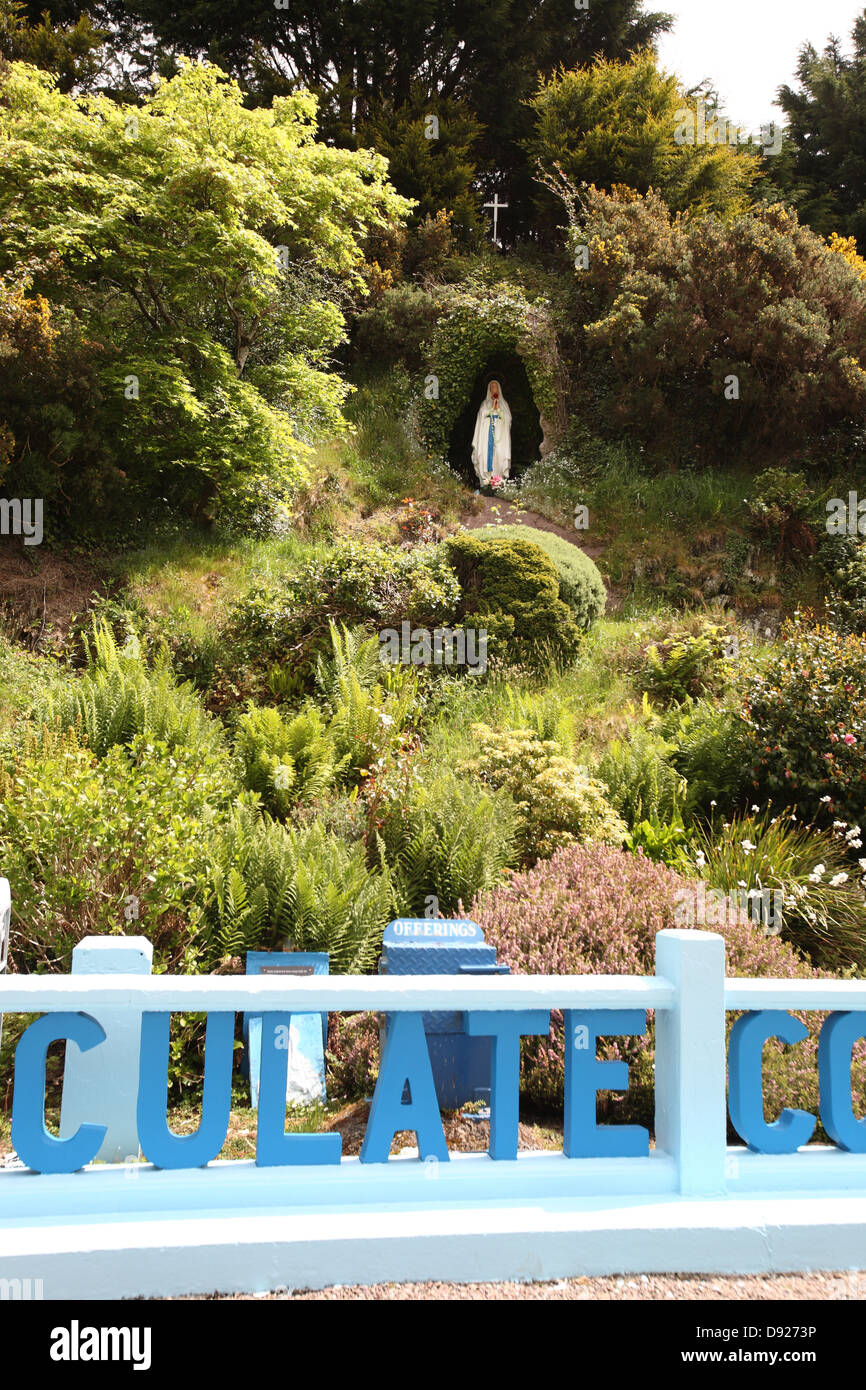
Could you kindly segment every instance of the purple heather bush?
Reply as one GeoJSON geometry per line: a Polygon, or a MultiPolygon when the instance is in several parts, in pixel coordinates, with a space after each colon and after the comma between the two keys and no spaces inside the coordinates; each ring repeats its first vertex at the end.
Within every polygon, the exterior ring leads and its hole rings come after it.
{"type": "Polygon", "coordinates": [[[330,1014],[326,1055],[328,1095],[349,1100],[360,1100],[371,1096],[378,1076],[379,1058],[379,1015],[371,1012],[330,1014]]]}
{"type": "MultiPolygon", "coordinates": [[[[677,893],[689,884],[681,875],[640,855],[595,844],[562,848],[552,858],[513,876],[509,883],[475,899],[469,914],[514,974],[653,974],[656,931],[676,926],[677,893]]],[[[764,1053],[764,1093],[767,1118],[775,1118],[785,1104],[818,1113],[817,1034],[823,1014],[798,1015],[811,1029],[810,1039],[790,1049],[777,1040],[769,1042],[764,1053]]],[[[791,978],[830,977],[830,972],[814,970],[790,944],[764,932],[761,925],[733,920],[725,926],[708,928],[725,935],[728,975],[791,978]]],[[[652,1012],[646,1036],[599,1041],[598,1057],[624,1060],[630,1064],[630,1088],[626,1094],[610,1093],[599,1097],[599,1121],[620,1119],[652,1126],[652,1012]]],[[[561,1108],[563,1097],[563,1028],[561,1011],[553,1011],[550,1036],[523,1040],[522,1090],[527,1099],[543,1107],[561,1108]]],[[[866,1043],[855,1046],[853,1085],[855,1096],[866,1094],[866,1043]]]]}

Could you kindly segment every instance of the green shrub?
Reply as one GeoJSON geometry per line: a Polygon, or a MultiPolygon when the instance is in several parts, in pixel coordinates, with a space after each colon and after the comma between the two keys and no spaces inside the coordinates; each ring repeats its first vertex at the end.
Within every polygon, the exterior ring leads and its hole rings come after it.
{"type": "Polygon", "coordinates": [[[266,671],[275,663],[291,662],[294,669],[313,670],[317,656],[330,650],[329,626],[334,622],[348,627],[363,625],[373,628],[399,627],[403,620],[429,629],[452,621],[460,595],[459,585],[443,551],[437,546],[420,546],[404,550],[354,542],[341,542],[320,558],[308,561],[295,576],[282,583],[256,586],[229,609],[222,637],[239,662],[266,671]]]}
{"type": "Polygon", "coordinates": [[[752,496],[747,502],[754,529],[759,537],[773,548],[779,556],[789,556],[795,552],[812,553],[816,547],[816,536],[807,519],[813,509],[813,498],[804,475],[800,472],[770,467],[755,479],[752,496]]]}
{"type": "Polygon", "coordinates": [[[505,788],[515,800],[520,817],[518,846],[522,862],[551,855],[557,848],[576,842],[594,841],[621,844],[626,834],[626,827],[607,800],[605,787],[583,768],[561,754],[556,743],[540,741],[531,730],[494,730],[480,723],[473,728],[479,744],[478,756],[458,766],[458,772],[470,773],[492,788],[505,788]]]}
{"type": "Polygon", "coordinates": [[[272,948],[287,940],[294,949],[329,952],[331,973],[362,973],[374,967],[380,951],[384,929],[393,914],[393,891],[387,870],[369,870],[363,844],[347,844],[316,825],[302,830],[289,830],[249,807],[238,807],[231,822],[213,846],[208,867],[211,889],[206,912],[208,957],[212,960],[241,955],[248,949],[272,948]]]}
{"type": "Polygon", "coordinates": [[[480,528],[475,534],[481,539],[527,540],[538,546],[554,564],[559,578],[559,597],[571,610],[577,626],[583,631],[589,630],[604,613],[607,597],[605,587],[598,568],[589,556],[578,547],[552,532],[523,525],[504,525],[480,528]]]}
{"type": "Polygon", "coordinates": [[[239,719],[236,734],[236,745],[244,770],[244,786],[260,794],[267,809],[284,818],[297,803],[319,795],[329,788],[338,772],[333,741],[328,735],[322,715],[314,705],[308,705],[292,718],[286,718],[274,707],[252,707],[239,719]]]}
{"type": "Polygon", "coordinates": [[[99,758],[115,744],[128,744],[139,735],[164,742],[170,750],[189,746],[213,753],[225,747],[220,725],[208,715],[198,694],[191,684],[177,684],[166,659],[149,669],[141,658],[137,637],[130,636],[124,648],[119,648],[107,623],[94,626],[92,645],[88,645],[88,665],[82,676],[49,694],[35,709],[35,719],[53,729],[74,729],[99,758]]]}
{"type": "Polygon", "coordinates": [[[12,956],[18,970],[69,969],[72,947],[90,934],[145,934],[154,944],[157,970],[191,971],[199,967],[195,927],[206,892],[204,867],[212,838],[226,817],[234,789],[221,755],[195,746],[174,748],[140,735],[127,748],[114,743],[98,763],[91,749],[79,747],[73,732],[27,739],[0,771],[0,859],[11,886],[13,909],[12,956]]]}
{"type": "Polygon", "coordinates": [[[843,634],[834,628],[797,618],[784,627],[781,641],[745,686],[745,705],[753,786],[788,805],[796,803],[807,817],[826,822],[833,819],[866,823],[866,634],[843,634]]]}
{"type": "Polygon", "coordinates": [[[505,646],[510,659],[536,666],[552,658],[568,658],[577,650],[581,635],[568,607],[559,596],[559,580],[555,565],[536,544],[522,539],[501,539],[495,535],[483,540],[473,533],[463,533],[444,542],[448,557],[457,572],[462,592],[459,615],[467,626],[486,628],[496,651],[497,641],[505,646]]]}
{"type": "Polygon", "coordinates": [[[820,557],[830,583],[829,609],[831,622],[844,633],[863,633],[866,629],[866,544],[858,538],[848,536],[827,537],[820,557]]]}
{"type": "Polygon", "coordinates": [[[66,675],[64,669],[55,659],[25,651],[21,646],[9,641],[0,634],[0,722],[4,725],[14,722],[17,717],[28,713],[64,682],[66,675]]]}
{"type": "Polygon", "coordinates": [[[436,898],[436,910],[445,916],[458,911],[461,903],[468,903],[479,892],[501,881],[502,870],[512,863],[517,835],[517,816],[512,801],[505,792],[480,789],[477,783],[464,780],[447,772],[410,786],[405,796],[391,800],[384,808],[376,831],[381,852],[391,871],[399,915],[421,916],[429,906],[429,898],[436,898]]]}
{"type": "Polygon", "coordinates": [[[417,371],[424,365],[423,345],[433,332],[438,316],[438,308],[435,300],[425,290],[414,284],[402,282],[385,291],[374,304],[362,310],[356,317],[354,331],[354,345],[361,360],[396,363],[400,362],[417,371]]]}

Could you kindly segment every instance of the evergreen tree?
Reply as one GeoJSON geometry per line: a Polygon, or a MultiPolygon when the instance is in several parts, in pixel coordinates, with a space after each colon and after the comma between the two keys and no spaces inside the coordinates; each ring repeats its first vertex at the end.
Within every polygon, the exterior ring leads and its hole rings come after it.
{"type": "Polygon", "coordinates": [[[855,21],[852,35],[853,53],[847,57],[838,39],[832,37],[820,57],[810,44],[801,49],[797,70],[797,89],[784,85],[779,92],[779,102],[787,116],[786,149],[769,175],[798,209],[801,220],[825,235],[835,231],[856,237],[861,251],[866,249],[866,9],[855,21]]]}

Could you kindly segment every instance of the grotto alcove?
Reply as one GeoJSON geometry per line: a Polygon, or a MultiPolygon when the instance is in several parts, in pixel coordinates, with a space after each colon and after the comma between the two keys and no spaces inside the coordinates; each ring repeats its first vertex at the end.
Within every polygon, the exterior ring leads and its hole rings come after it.
{"type": "Polygon", "coordinates": [[[512,450],[511,479],[518,479],[528,467],[539,459],[544,436],[539,409],[536,405],[524,363],[517,353],[502,352],[487,357],[483,370],[477,374],[470,394],[451,431],[448,454],[449,463],[473,488],[478,485],[471,457],[471,449],[478,410],[485,398],[489,382],[497,379],[512,413],[512,450]]]}

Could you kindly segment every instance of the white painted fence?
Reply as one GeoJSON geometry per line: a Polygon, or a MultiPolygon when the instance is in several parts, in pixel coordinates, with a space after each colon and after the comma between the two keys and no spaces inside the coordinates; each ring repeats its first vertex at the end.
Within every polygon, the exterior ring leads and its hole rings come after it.
{"type": "MultiPolygon", "coordinates": [[[[725,1019],[727,1010],[866,1010],[866,981],[725,980],[723,938],[705,931],[660,931],[654,976],[177,977],[114,973],[0,977],[0,1012],[87,1012],[103,1024],[108,1038],[77,1061],[97,1068],[87,1075],[68,1064],[63,1124],[107,1123],[115,1152],[129,1146],[129,1085],[137,1074],[136,1025],[142,1011],[224,1012],[608,1010],[655,1010],[655,1147],[646,1158],[585,1159],[535,1152],[498,1162],[483,1154],[452,1154],[450,1163],[424,1164],[410,1153],[383,1164],[361,1164],[353,1157],[322,1168],[257,1168],[253,1162],[216,1162],[203,1169],[158,1172],[147,1164],[98,1164],[71,1175],[0,1172],[0,1276],[44,1279],[47,1297],[192,1292],[402,1279],[550,1278],[583,1273],[683,1270],[711,1272],[809,1268],[842,1269],[866,1266],[866,1156],[819,1144],[777,1158],[726,1145],[725,1019]],[[127,1094],[126,1108],[114,1105],[114,1091],[127,1094]]],[[[135,939],[102,940],[102,952],[138,950],[135,939]]]]}

